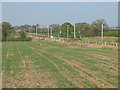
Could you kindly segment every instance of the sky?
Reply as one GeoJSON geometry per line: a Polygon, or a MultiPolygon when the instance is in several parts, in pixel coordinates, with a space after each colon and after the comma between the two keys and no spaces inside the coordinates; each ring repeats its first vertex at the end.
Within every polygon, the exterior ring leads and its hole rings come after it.
{"type": "Polygon", "coordinates": [[[36,24],[40,24],[40,26],[47,26],[51,24],[60,24],[60,25],[66,22],[69,22],[73,24],[76,23],[81,22],[85,22],[91,24],[93,20],[94,21],[98,19],[105,19],[109,26],[111,27],[118,26],[118,3],[116,2],[2,2],[2,21],[6,21],[11,23],[13,25],[19,25],[28,24],[32,25],[36,24]]]}
{"type": "Polygon", "coordinates": [[[120,0],[0,0],[3,2],[50,2],[48,1],[53,2],[116,2],[120,1],[120,0]]]}

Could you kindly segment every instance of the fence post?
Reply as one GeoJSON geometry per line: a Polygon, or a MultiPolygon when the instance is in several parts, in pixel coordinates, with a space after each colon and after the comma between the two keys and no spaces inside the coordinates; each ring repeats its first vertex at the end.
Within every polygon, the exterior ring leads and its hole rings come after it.
{"type": "Polygon", "coordinates": [[[106,41],[105,44],[106,46],[106,41]]]}
{"type": "Polygon", "coordinates": [[[116,44],[116,48],[118,46],[117,42],[116,44]]]}
{"type": "Polygon", "coordinates": [[[97,46],[97,41],[96,44],[97,46]]]}

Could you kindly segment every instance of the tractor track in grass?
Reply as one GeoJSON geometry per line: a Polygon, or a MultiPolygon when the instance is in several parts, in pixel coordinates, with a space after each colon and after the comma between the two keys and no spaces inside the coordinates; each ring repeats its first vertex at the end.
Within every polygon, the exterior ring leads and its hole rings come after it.
{"type": "MultiPolygon", "coordinates": [[[[109,72],[115,73],[115,71],[114,71],[108,68],[110,68],[111,67],[115,69],[115,70],[119,70],[113,66],[109,66],[105,64],[101,63],[100,64],[99,66],[96,62],[96,64],[93,64],[98,67],[103,68],[103,66],[105,66],[104,69],[107,71],[111,71],[109,72]],[[101,66],[100,67],[100,65],[101,65],[101,66]],[[107,67],[107,68],[106,69],[106,67],[107,67]]],[[[92,64],[90,63],[89,63],[80,59],[79,58],[68,55],[66,55],[77,60],[79,60],[85,63],[92,64]]],[[[91,58],[90,59],[91,61],[91,58]]]]}
{"type": "MultiPolygon", "coordinates": [[[[107,63],[109,62],[98,60],[101,64],[99,65],[95,64],[95,66],[102,68],[104,68],[101,66],[105,66],[104,69],[104,70],[109,71],[112,73],[116,73],[114,72],[116,71],[112,70],[113,67],[113,69],[118,70],[118,69],[113,66],[114,65],[110,66],[106,65],[105,63],[109,64],[107,63]],[[110,68],[111,68],[112,69],[110,69],[110,68]]],[[[78,58],[68,55],[66,55],[72,58],[76,59],[88,64],[92,64],[86,61],[84,61],[78,58]]],[[[43,50],[40,50],[43,52],[49,54],[47,51],[43,50]]],[[[82,66],[83,64],[79,62],[82,66]]],[[[38,48],[37,50],[39,51],[38,48]]],[[[111,64],[110,62],[109,65],[111,64]]],[[[62,52],[62,54],[63,54],[63,53],[62,52]]]]}
{"type": "MultiPolygon", "coordinates": [[[[32,49],[32,50],[38,54],[42,57],[48,60],[50,61],[48,62],[50,62],[56,67],[60,74],[64,77],[63,74],[64,74],[63,71],[61,71],[59,67],[52,61],[48,58],[43,55],[37,51],[32,47],[26,44],[26,46],[27,46],[32,49]]],[[[70,80],[72,79],[68,77],[66,77],[68,81],[70,81],[76,85],[77,86],[81,88],[84,88],[84,86],[81,86],[83,85],[79,83],[74,80],[70,80]]],[[[89,86],[88,85],[88,87],[89,87],[89,86]]]]}
{"type": "MultiPolygon", "coordinates": [[[[106,59],[113,62],[117,62],[117,59],[115,59],[115,61],[111,60],[115,58],[104,56],[105,55],[100,55],[105,58],[100,58],[102,59],[106,59]]],[[[102,54],[100,53],[102,52],[97,52],[98,53],[98,54],[96,54],[97,53],[95,52],[93,52],[97,55],[99,54],[102,54]]],[[[91,55],[90,53],[86,52],[86,54],[90,54],[91,55]]],[[[81,51],[75,51],[76,52],[80,53],[79,52],[81,51]]],[[[73,51],[74,53],[74,50],[72,50],[73,51]]],[[[70,51],[69,49],[68,51],[70,51]]],[[[99,49],[98,48],[98,50],[99,50],[99,49]]],[[[104,54],[104,53],[103,52],[103,54],[104,54]]],[[[92,53],[92,55],[93,55],[93,54],[92,53]]]]}
{"type": "MultiPolygon", "coordinates": [[[[112,61],[110,64],[110,62],[102,61],[97,59],[98,61],[104,64],[105,63],[113,66],[113,62],[112,64],[113,61],[114,60],[106,60],[108,61],[112,61]]],[[[75,51],[73,49],[72,52],[78,52],[80,51],[75,51]]],[[[54,47],[52,46],[48,46],[52,48],[54,47]]],[[[71,50],[67,50],[69,53],[71,50]]],[[[92,56],[96,57],[95,56],[94,53],[92,56]]],[[[114,67],[114,69],[118,70],[117,69],[117,68],[114,67]]],[[[64,50],[66,51],[65,47],[64,50]]],[[[115,61],[116,63],[118,62],[116,61],[115,61]]],[[[102,59],[104,58],[99,58],[102,59]]],[[[55,48],[57,48],[56,46],[55,48]]],[[[105,55],[104,57],[106,57],[105,55]]],[[[113,59],[112,57],[111,59],[113,59]]],[[[47,48],[48,48],[48,47],[47,46],[47,48]]],[[[63,49],[63,48],[62,47],[62,49],[63,49]]]]}
{"type": "Polygon", "coordinates": [[[31,47],[31,49],[42,57],[46,59],[50,62],[57,68],[59,72],[61,72],[60,68],[52,61],[48,58],[43,55],[37,51],[32,47],[26,44],[30,49],[31,47]]]}
{"type": "Polygon", "coordinates": [[[118,60],[119,59],[109,58],[109,57],[97,54],[93,54],[94,56],[100,58],[100,59],[104,59],[108,61],[117,62],[118,60]],[[116,61],[113,61],[114,60],[116,61]]]}
{"type": "MultiPolygon", "coordinates": [[[[112,62],[110,63],[110,62],[102,61],[97,59],[97,61],[104,63],[104,62],[110,65],[113,65],[113,63],[112,62]]],[[[74,50],[66,50],[67,51],[69,52],[72,51],[72,52],[78,52],[78,51],[74,51],[74,50]]],[[[94,54],[92,56],[96,57],[94,56],[94,54]]],[[[75,55],[78,56],[78,55],[75,55]]],[[[65,50],[65,49],[64,49],[65,50]]],[[[103,59],[102,60],[103,60],[103,59]]],[[[108,61],[108,60],[107,60],[108,61]]],[[[111,60],[112,61],[112,60],[111,60]]],[[[117,61],[116,62],[117,62],[117,61]]]]}
{"type": "MultiPolygon", "coordinates": [[[[36,53],[50,61],[57,69],[62,75],[63,73],[57,65],[52,61],[48,58],[44,56],[40,53],[36,51],[33,47],[26,45],[33,50],[35,51],[33,52],[37,52],[36,53]]],[[[75,85],[81,87],[82,88],[84,87],[80,84],[74,81],[67,77],[68,80],[73,82],[75,85]]]]}
{"type": "MultiPolygon", "coordinates": [[[[107,83],[106,81],[102,80],[104,83],[106,83],[112,87],[113,87],[111,84],[107,83]]],[[[43,51],[44,53],[48,53],[49,52],[43,51]]],[[[108,70],[107,70],[108,71],[108,70]]],[[[99,79],[99,78],[98,78],[99,79]]],[[[100,79],[101,80],[101,79],[100,79]]]]}
{"type": "Polygon", "coordinates": [[[18,47],[18,43],[17,45],[17,49],[20,56],[24,65],[23,67],[25,68],[26,67],[25,62],[25,60],[24,60],[18,47]]]}
{"type": "MultiPolygon", "coordinates": [[[[109,86],[107,86],[108,87],[110,86],[110,87],[115,88],[114,86],[113,86],[109,83],[104,80],[103,80],[95,76],[92,73],[93,77],[96,77],[97,80],[100,80],[108,85],[109,85],[109,86]]],[[[93,78],[90,77],[86,79],[89,79],[90,81],[95,81],[93,78]]],[[[97,85],[100,87],[100,82],[97,81],[95,83],[97,83],[97,85]]],[[[80,70],[75,68],[75,67],[72,66],[75,70],[79,71],[81,73],[81,71],[80,70]]],[[[59,59],[62,59],[63,60],[64,59],[64,61],[66,61],[66,59],[60,57],[59,59]]],[[[84,71],[88,72],[88,70],[81,69],[84,71]]],[[[74,64],[75,66],[80,68],[78,65],[74,64]]],[[[43,52],[45,52],[45,53],[49,53],[43,50],[43,52]]],[[[70,64],[70,62],[68,62],[68,60],[67,60],[67,63],[69,63],[70,64]]],[[[104,89],[106,86],[103,86],[104,89]]],[[[101,85],[103,85],[102,83],[101,85]]],[[[32,48],[33,49],[33,47],[32,48]]],[[[34,50],[35,50],[35,49],[34,50]]],[[[56,57],[56,56],[55,56],[56,57]]],[[[58,57],[57,57],[58,58],[58,57]]],[[[90,73],[90,72],[89,72],[90,73]]]]}
{"type": "MultiPolygon", "coordinates": [[[[118,70],[118,68],[114,67],[114,65],[111,63],[105,61],[102,61],[97,59],[97,61],[99,61],[100,63],[98,66],[96,63],[95,66],[97,66],[98,67],[99,66],[101,68],[102,67],[103,68],[102,66],[104,66],[104,68],[106,71],[110,71],[111,73],[115,73],[115,71],[113,69],[118,70]],[[108,65],[111,65],[111,66],[108,66],[108,65]],[[112,69],[112,68],[114,68],[112,69]],[[107,64],[107,65],[106,64],[107,64]]],[[[79,59],[81,61],[85,63],[92,64],[87,62],[79,59]]],[[[42,52],[49,53],[44,50],[41,50],[42,52]]],[[[78,59],[78,58],[74,57],[75,59],[78,59]]],[[[92,60],[89,58],[89,60],[92,60]]],[[[72,56],[69,56],[72,57],[72,56]]],[[[51,48],[52,48],[52,47],[51,48]]],[[[70,50],[69,50],[70,51],[70,50]]],[[[73,51],[73,50],[72,50],[73,51]]],[[[113,59],[113,58],[112,58],[113,59]]]]}
{"type": "MultiPolygon", "coordinates": [[[[97,59],[97,62],[98,60],[101,64],[102,62],[102,66],[103,65],[107,67],[110,67],[106,65],[107,64],[109,65],[114,66],[114,64],[109,62],[106,62],[109,60],[105,61],[102,61],[97,59]],[[107,63],[105,64],[103,63],[105,63],[107,63]]],[[[118,70],[118,68],[114,67],[112,67],[116,70],[118,70]]],[[[86,63],[91,64],[85,61],[82,60],[82,62],[86,62],[86,63]]],[[[69,52],[71,51],[69,50],[68,50],[69,52]]],[[[73,49],[72,52],[74,52],[73,49]]],[[[101,59],[103,60],[104,59],[100,58],[101,59]]],[[[76,56],[78,56],[77,54],[76,56]]],[[[75,56],[74,58],[76,58],[75,56]]],[[[71,55],[71,57],[72,57],[72,56],[71,55]]],[[[95,56],[94,55],[94,57],[95,57],[95,56]]],[[[77,59],[78,59],[78,58],[77,57],[77,59]]]]}
{"type": "MultiPolygon", "coordinates": [[[[9,64],[8,63],[4,64],[3,70],[5,70],[5,71],[1,73],[5,74],[2,76],[4,76],[3,79],[2,83],[3,81],[3,87],[2,85],[3,89],[5,87],[10,88],[14,87],[12,88],[16,88],[14,85],[14,80],[13,82],[14,78],[13,76],[15,72],[14,68],[13,70],[14,65],[11,58],[14,58],[9,56],[13,56],[14,55],[13,52],[13,45],[10,41],[9,45],[6,46],[8,47],[4,46],[6,47],[3,46],[3,48],[7,48],[10,50],[7,52],[8,59],[6,59],[6,63],[8,60],[9,64]],[[8,78],[7,79],[8,82],[6,82],[5,83],[4,78],[8,78]],[[4,69],[4,67],[5,67],[5,68],[4,69]],[[8,72],[5,72],[6,71],[8,72]]],[[[6,58],[3,58],[3,62],[4,60],[6,58]]],[[[7,41],[7,43],[8,43],[8,42],[7,41]]]]}
{"type": "MultiPolygon", "coordinates": [[[[49,87],[54,88],[63,87],[71,87],[90,88],[109,88],[113,87],[113,88],[117,87],[116,72],[116,62],[116,58],[114,59],[111,54],[113,51],[111,51],[111,53],[107,50],[106,49],[104,53],[104,50],[97,53],[97,50],[94,50],[84,48],[80,48],[79,50],[68,48],[66,48],[63,44],[63,47],[60,45],[54,43],[40,42],[33,42],[35,43],[29,42],[17,43],[19,42],[15,43],[6,43],[4,47],[5,48],[5,52],[4,57],[7,59],[4,62],[6,66],[3,67],[7,67],[5,69],[6,73],[4,71],[4,88],[5,87],[9,88],[14,87],[19,87],[23,86],[25,88],[31,88],[36,87],[45,88],[49,87]],[[93,56],[93,54],[99,54],[101,55],[100,52],[102,52],[102,55],[97,57],[93,56]],[[15,61],[11,62],[13,58],[15,61]],[[108,58],[110,54],[111,56],[112,57],[108,58]],[[8,60],[7,57],[7,52],[8,54],[8,60]],[[7,76],[9,78],[5,79],[7,76]],[[8,47],[9,49],[9,54],[8,51],[8,47]],[[17,66],[16,65],[21,65],[19,66],[15,67],[17,66]],[[108,85],[108,84],[108,83],[112,85],[108,85]],[[103,58],[99,58],[102,57],[103,55],[103,58]],[[13,47],[16,46],[16,48],[13,47]],[[88,52],[88,53],[85,52],[89,51],[88,52]],[[24,58],[25,62],[23,60],[24,58]],[[6,69],[9,68],[9,70],[6,69]],[[8,72],[9,75],[7,75],[8,72]],[[12,76],[16,75],[15,76],[15,77],[12,76]],[[90,50],[91,50],[91,54],[90,51],[90,50]],[[106,54],[107,56],[104,55],[106,54]],[[19,71],[20,68],[20,73],[19,71]]],[[[114,56],[116,53],[115,51],[114,56]]]]}
{"type": "MultiPolygon", "coordinates": [[[[105,70],[109,72],[110,70],[110,72],[115,74],[116,71],[109,69],[109,67],[111,67],[115,69],[115,70],[119,70],[118,69],[112,66],[109,66],[101,63],[99,66],[96,62],[96,64],[93,64],[98,67],[103,68],[103,66],[105,66],[104,69],[105,70]],[[106,67],[107,67],[107,68],[106,69],[106,67]]],[[[79,60],[85,63],[90,64],[92,63],[89,63],[80,59],[79,58],[68,55],[66,56],[73,58],[77,60],[79,60]]],[[[90,60],[91,60],[91,59],[90,58],[90,60]]],[[[79,64],[79,63],[78,62],[78,64],[79,64]]],[[[85,66],[85,65],[84,64],[84,66],[85,66]]]]}
{"type": "Polygon", "coordinates": [[[20,43],[17,43],[17,47],[18,51],[21,58],[23,60],[24,57],[24,60],[26,62],[23,62],[24,66],[23,65],[24,69],[23,67],[22,73],[21,71],[16,77],[17,78],[20,80],[21,80],[22,76],[23,77],[22,81],[19,81],[16,80],[16,83],[19,82],[18,84],[21,86],[21,85],[25,87],[26,88],[31,88],[35,87],[35,84],[34,84],[37,80],[33,78],[33,76],[37,76],[37,73],[35,69],[34,68],[40,67],[37,65],[35,66],[30,63],[34,63],[29,59],[31,56],[28,56],[24,53],[22,53],[21,53],[22,49],[21,48],[21,46],[20,48],[19,50],[18,46],[19,48],[20,45],[20,43]],[[22,54],[25,56],[23,57],[22,54]],[[31,82],[32,81],[34,82],[31,82]],[[21,51],[20,50],[21,49],[21,50],[21,51]]]}
{"type": "Polygon", "coordinates": [[[29,64],[30,69],[31,67],[31,63],[28,56],[25,56],[25,57],[27,60],[29,64]]]}
{"type": "MultiPolygon", "coordinates": [[[[97,61],[99,61],[102,64],[98,65],[99,67],[106,66],[104,68],[106,71],[110,71],[111,73],[114,73],[116,71],[112,70],[112,67],[113,69],[118,70],[118,68],[114,67],[114,65],[113,64],[111,65],[111,63],[105,61],[102,61],[97,59],[97,61]],[[108,65],[111,65],[111,66],[108,66],[108,65]],[[108,69],[111,68],[111,69],[108,69]],[[107,63],[105,64],[105,63],[107,63]],[[101,66],[101,65],[103,65],[101,66]],[[106,68],[106,67],[108,67],[106,68]],[[106,65],[107,64],[107,65],[106,65]]],[[[44,53],[49,53],[44,50],[41,50],[42,52],[44,52],[44,53]]],[[[92,64],[82,60],[81,61],[85,63],[92,64]]],[[[73,57],[73,56],[69,56],[78,59],[79,58],[73,57]]],[[[95,67],[97,64],[95,64],[95,67]]],[[[52,48],[52,47],[51,47],[52,48]]],[[[73,51],[73,50],[72,50],[73,51]]],[[[79,59],[80,60],[80,59],[79,59]]]]}
{"type": "MultiPolygon", "coordinates": [[[[38,71],[35,70],[35,69],[32,71],[33,68],[35,67],[39,67],[39,66],[34,66],[33,65],[31,66],[31,61],[30,61],[28,56],[25,56],[26,59],[25,60],[26,60],[26,64],[27,64],[27,61],[29,63],[29,67],[32,67],[32,69],[30,69],[31,70],[31,72],[25,73],[25,75],[28,82],[29,79],[28,79],[28,76],[30,76],[32,72],[33,73],[32,75],[37,76],[39,74],[38,71]],[[28,74],[29,73],[29,74],[28,74]]],[[[49,80],[48,80],[46,78],[47,82],[45,84],[44,81],[41,81],[41,84],[40,85],[41,88],[44,88],[44,86],[47,86],[47,85],[49,86],[49,85],[52,86],[52,83],[54,83],[54,80],[50,80],[50,83],[49,80]],[[50,84],[51,83],[51,84],[50,84]]],[[[36,80],[36,78],[34,79],[33,78],[30,78],[31,81],[36,82],[36,81],[39,80],[40,77],[38,76],[39,78],[36,80]]],[[[39,86],[39,83],[36,83],[36,85],[35,84],[31,84],[35,86],[37,85],[37,86],[39,86]]],[[[23,81],[24,87],[26,84],[23,81]]],[[[46,75],[40,74],[41,76],[43,75],[44,77],[46,75]]],[[[31,86],[29,82],[27,84],[29,84],[31,86]]],[[[30,47],[28,47],[30,49],[30,47]]],[[[41,78],[42,79],[42,77],[41,78]]],[[[19,43],[20,44],[20,43],[19,43]]],[[[22,45],[22,44],[21,45],[22,45]]],[[[32,49],[31,49],[32,50],[32,49]]],[[[40,54],[40,53],[39,53],[40,54]]],[[[57,83],[57,82],[56,82],[57,83]]],[[[56,86],[55,87],[56,87],[56,86]]]]}
{"type": "MultiPolygon", "coordinates": [[[[27,82],[22,84],[25,84],[23,85],[27,87],[30,82],[29,81],[29,74],[32,72],[27,73],[29,72],[26,72],[24,73],[25,77],[24,77],[26,81],[27,82]],[[26,85],[26,83],[27,83],[27,84],[26,85]]],[[[25,66],[26,63],[22,56],[22,55],[18,47],[18,42],[17,45],[17,49],[20,56],[24,65],[24,67],[23,65],[25,71],[26,68],[26,64],[25,66]]]]}
{"type": "MultiPolygon", "coordinates": [[[[76,67],[73,66],[76,66],[77,68],[76,68],[78,71],[81,72],[80,70],[78,70],[81,69],[83,71],[85,71],[89,74],[90,74],[89,70],[84,68],[82,68],[75,64],[70,61],[68,61],[68,60],[63,58],[59,56],[55,56],[55,57],[65,61],[66,62],[74,68],[76,67]],[[77,69],[78,68],[80,68],[78,69],[77,69]]],[[[92,76],[96,78],[97,79],[95,80],[93,79],[94,78],[86,78],[89,80],[95,81],[96,84],[99,86],[100,84],[101,83],[97,81],[96,80],[101,80],[102,81],[107,84],[112,88],[117,88],[115,87],[104,80],[101,79],[97,77],[92,74],[92,76]]],[[[104,87],[102,88],[107,88],[105,87],[104,87]]]]}

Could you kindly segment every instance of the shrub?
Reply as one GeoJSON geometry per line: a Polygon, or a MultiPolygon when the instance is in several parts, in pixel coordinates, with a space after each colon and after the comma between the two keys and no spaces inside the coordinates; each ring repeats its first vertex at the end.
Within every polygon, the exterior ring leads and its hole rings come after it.
{"type": "Polygon", "coordinates": [[[12,34],[11,34],[7,36],[5,40],[8,41],[14,41],[15,40],[15,36],[12,34]]]}
{"type": "Polygon", "coordinates": [[[20,31],[19,34],[20,41],[24,41],[26,37],[24,31],[20,31]]]}
{"type": "Polygon", "coordinates": [[[27,41],[31,41],[33,39],[30,37],[26,38],[23,40],[27,41]]]}
{"type": "Polygon", "coordinates": [[[106,31],[105,33],[104,31],[104,36],[107,36],[118,37],[118,31],[106,31]]]}
{"type": "Polygon", "coordinates": [[[15,37],[15,35],[13,34],[8,35],[5,40],[5,38],[2,38],[2,41],[31,41],[33,39],[29,37],[25,37],[25,33],[20,31],[19,35],[20,33],[19,37],[15,37]]]}

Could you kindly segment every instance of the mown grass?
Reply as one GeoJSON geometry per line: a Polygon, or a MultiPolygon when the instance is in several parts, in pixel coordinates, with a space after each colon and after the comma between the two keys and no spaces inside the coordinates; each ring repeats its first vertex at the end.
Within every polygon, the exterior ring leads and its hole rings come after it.
{"type": "Polygon", "coordinates": [[[6,88],[11,87],[26,88],[30,87],[37,88],[56,88],[54,87],[61,88],[76,88],[80,87],[87,88],[103,88],[108,87],[106,88],[118,87],[117,78],[117,57],[117,50],[115,49],[106,49],[92,48],[79,46],[79,48],[73,48],[68,45],[50,41],[38,41],[34,42],[3,42],[3,51],[2,55],[3,61],[2,59],[3,69],[3,87],[6,88]],[[108,58],[103,58],[103,56],[107,57],[108,58]],[[95,55],[101,55],[96,57],[95,55]]]}

